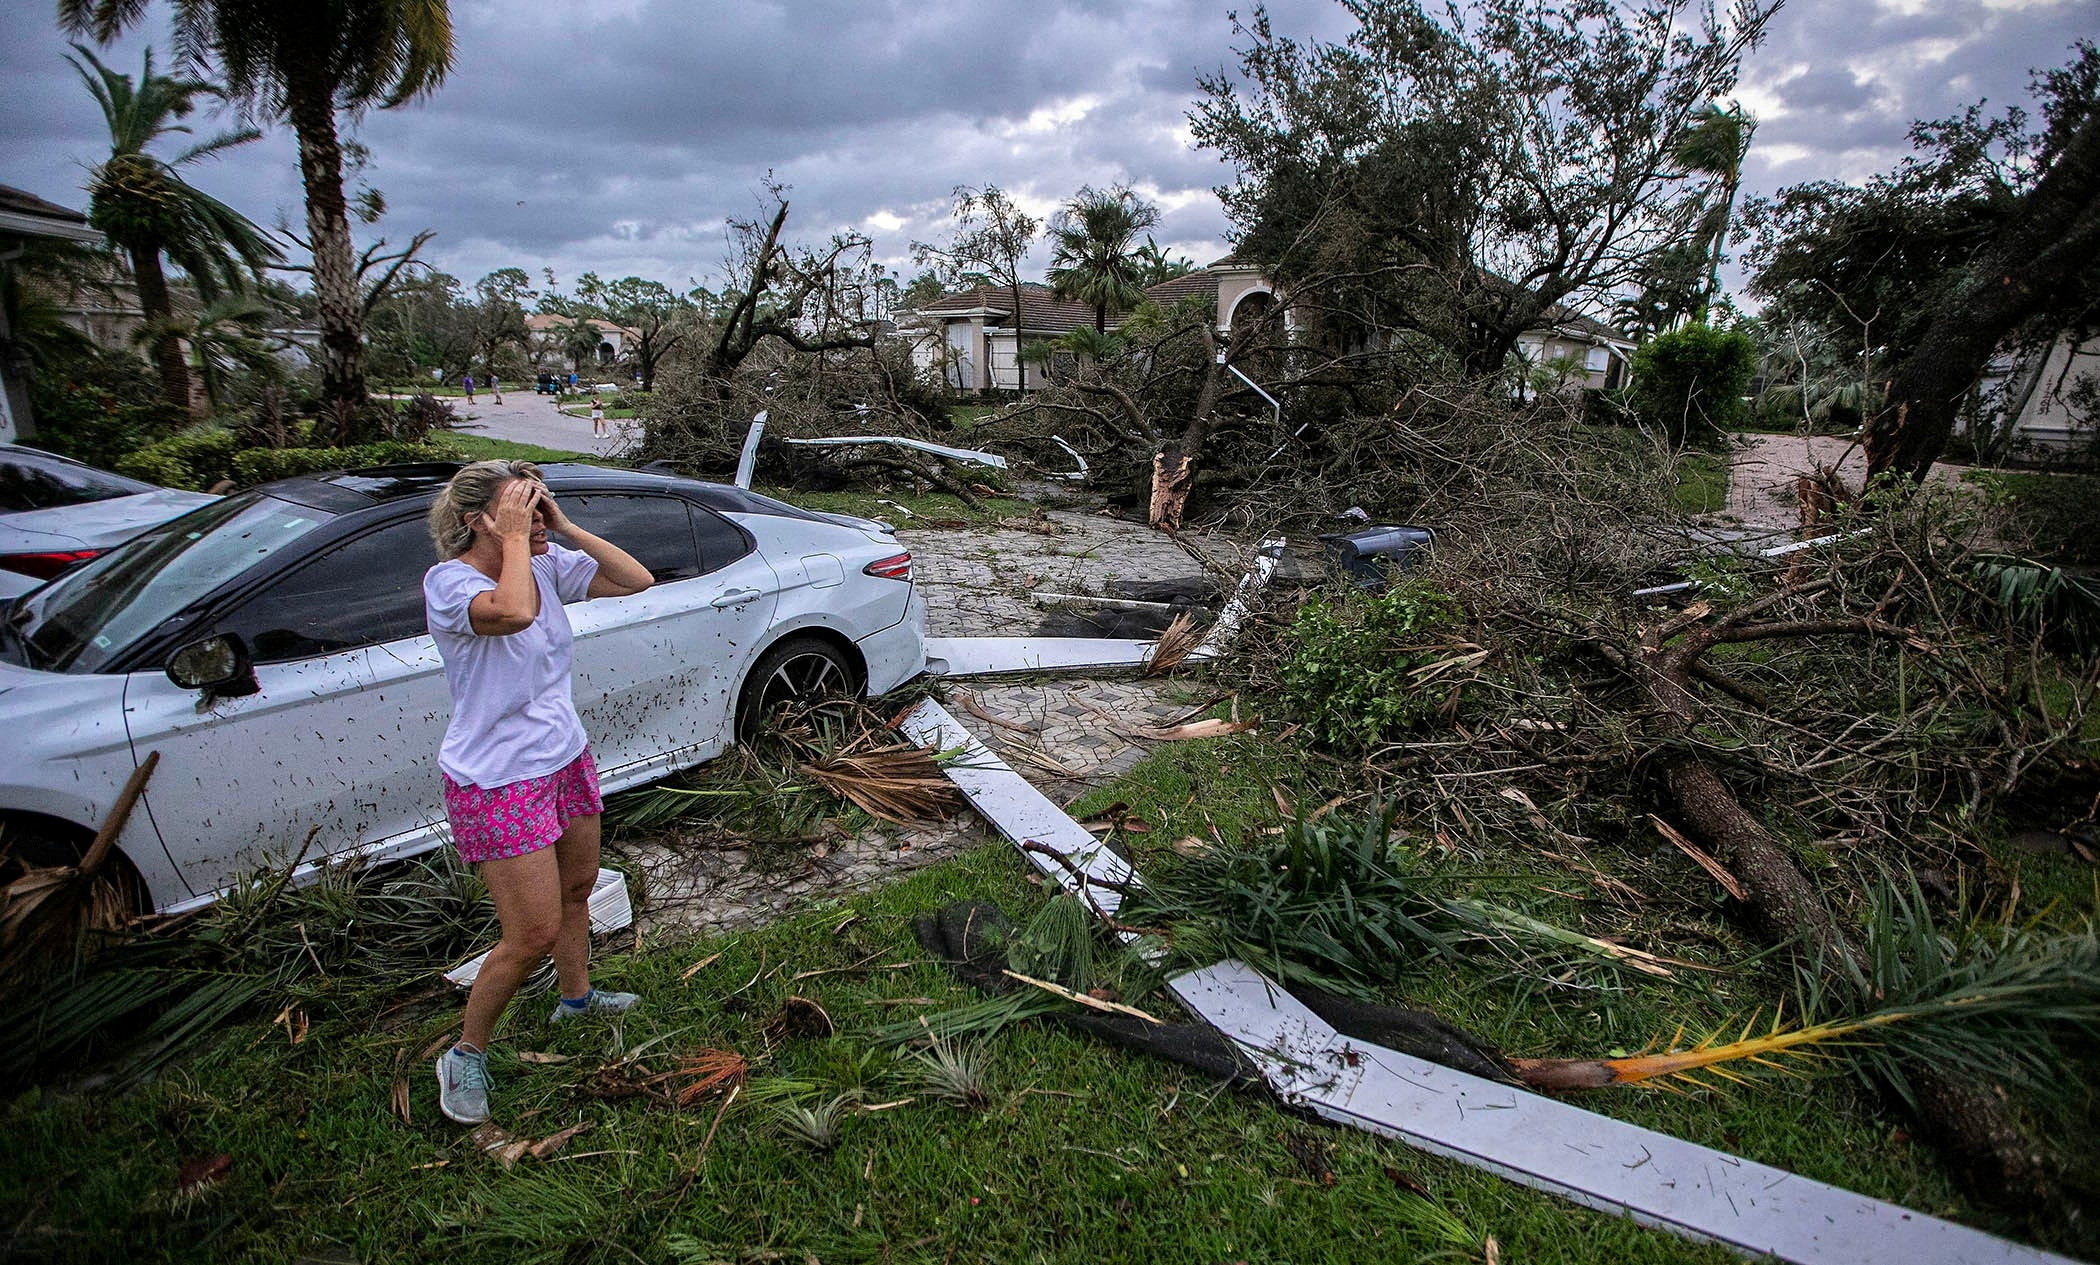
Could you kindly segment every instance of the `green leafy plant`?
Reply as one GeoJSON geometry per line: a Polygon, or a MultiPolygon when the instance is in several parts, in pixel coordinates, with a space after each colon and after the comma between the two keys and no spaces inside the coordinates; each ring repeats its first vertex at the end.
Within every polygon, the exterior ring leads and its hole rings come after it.
{"type": "Polygon", "coordinates": [[[1390,811],[1357,818],[1286,821],[1279,836],[1260,836],[1198,854],[1177,867],[1151,876],[1124,907],[1123,916],[1140,924],[1171,926],[1175,958],[1199,964],[1236,956],[1287,982],[1300,982],[1365,998],[1404,971],[1455,956],[1495,961],[1555,981],[1611,982],[1623,967],[1652,975],[1669,974],[1650,956],[1574,931],[1470,893],[1483,879],[1441,866],[1395,839],[1390,811]]]}
{"type": "Polygon", "coordinates": [[[1637,417],[1663,432],[1674,445],[1706,443],[1735,427],[1746,411],[1743,397],[1757,368],[1755,342],[1743,333],[1697,324],[1655,338],[1636,351],[1632,360],[1632,400],[1637,417]]]}
{"type": "Polygon", "coordinates": [[[1010,968],[1024,975],[1054,981],[1078,992],[1091,987],[1094,977],[1094,932],[1098,920],[1075,896],[1062,892],[1043,904],[1014,937],[1008,948],[1010,968]]]}
{"type": "Polygon", "coordinates": [[[1426,581],[1410,579],[1372,596],[1353,591],[1340,597],[1315,599],[1300,608],[1287,633],[1290,650],[1282,669],[1283,700],[1320,741],[1343,748],[1367,748],[1448,715],[1459,700],[1466,669],[1479,660],[1460,636],[1461,609],[1448,594],[1426,581]]]}
{"type": "Polygon", "coordinates": [[[782,1133],[791,1140],[814,1151],[828,1152],[838,1144],[842,1124],[847,1113],[859,1100],[859,1093],[848,1092],[833,1096],[806,1107],[793,1101],[783,1102],[774,1108],[776,1121],[782,1133]]]}
{"type": "Polygon", "coordinates": [[[918,1091],[962,1109],[976,1109],[987,1105],[990,1100],[984,1069],[986,1059],[984,1047],[978,1043],[967,1044],[937,1036],[924,1048],[907,1051],[904,1069],[911,1083],[918,1091]]]}

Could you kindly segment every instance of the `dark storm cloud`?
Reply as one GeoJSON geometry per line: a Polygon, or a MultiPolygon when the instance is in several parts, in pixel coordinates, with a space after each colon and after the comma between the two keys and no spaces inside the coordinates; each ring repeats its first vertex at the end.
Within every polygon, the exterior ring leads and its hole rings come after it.
{"type": "MultiPolygon", "coordinates": [[[[1081,186],[1132,183],[1162,205],[1161,244],[1204,261],[1225,250],[1226,221],[1209,189],[1232,178],[1214,154],[1189,148],[1186,116],[1198,76],[1236,65],[1227,0],[973,0],[942,6],[891,0],[750,0],[744,3],[596,0],[591,4],[456,0],[457,68],[434,98],[407,109],[370,113],[357,130],[375,157],[364,178],[385,192],[391,211],[381,228],[397,242],[424,225],[439,230],[430,257],[469,280],[496,266],[551,267],[567,283],[580,271],[710,279],[724,254],[722,219],[755,215],[767,171],[792,186],[793,232],[809,241],[844,228],[870,233],[881,257],[910,272],[910,243],[946,235],[953,187],[998,183],[1040,215],[1081,186]]],[[[1952,113],[1973,99],[2021,100],[2029,66],[2061,64],[2071,37],[2100,28],[2100,0],[1988,4],[1981,0],[1792,0],[1745,75],[1744,100],[1762,119],[1748,174],[1754,192],[1813,177],[1860,177],[1900,157],[1909,120],[1952,113]]],[[[98,115],[60,55],[66,50],[43,2],[10,6],[0,47],[0,181],[79,206],[84,168],[107,142],[98,115]]],[[[197,182],[263,222],[304,216],[290,140],[282,132],[193,174],[197,182]]],[[[1347,31],[1346,13],[1328,0],[1283,0],[1273,6],[1277,32],[1332,40],[1347,31]]],[[[104,56],[113,67],[135,73],[143,40],[135,37],[104,56]]]]}
{"type": "Polygon", "coordinates": [[[1784,10],[1745,73],[1742,96],[1761,120],[1747,170],[1752,192],[1769,193],[1783,185],[1821,178],[1857,180],[1890,167],[1908,151],[1907,133],[1913,120],[1947,117],[1986,97],[1994,109],[2026,101],[2029,71],[2066,62],[2072,41],[2100,29],[2100,2],[2093,0],[1848,0],[1844,3],[1794,4],[1784,10]]]}

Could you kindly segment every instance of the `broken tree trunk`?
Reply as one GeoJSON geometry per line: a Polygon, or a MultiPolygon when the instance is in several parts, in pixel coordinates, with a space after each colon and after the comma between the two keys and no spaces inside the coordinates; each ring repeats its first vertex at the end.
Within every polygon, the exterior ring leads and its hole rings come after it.
{"type": "MultiPolygon", "coordinates": [[[[1768,604],[1762,601],[1715,624],[1699,626],[1707,611],[1698,606],[1645,633],[1634,657],[1614,647],[1603,647],[1604,657],[1635,676],[1656,708],[1656,734],[1674,747],[1660,762],[1661,785],[1674,813],[1727,864],[1746,889],[1748,910],[1764,935],[1773,943],[1801,942],[1812,955],[1814,969],[1841,988],[1852,988],[1860,953],[1784,844],[1744,808],[1729,785],[1687,744],[1702,706],[1690,686],[1705,651],[1729,638],[1731,626],[1753,617],[1768,604]]],[[[1979,1195],[1996,1203],[2062,1208],[2062,1194],[2045,1153],[2023,1135],[2003,1090],[1929,1066],[1906,1067],[1914,1102],[1910,1104],[1919,1125],[1953,1156],[1957,1170],[1979,1195]]],[[[1874,632],[1875,625],[1862,620],[1857,631],[1874,632]]]]}
{"type": "Polygon", "coordinates": [[[1995,350],[2022,322],[2060,300],[2088,269],[2100,242],[2100,111],[2088,110],[2042,178],[2017,201],[1991,239],[1934,308],[1932,320],[1890,382],[1864,433],[1868,483],[1886,473],[1921,482],[1949,440],[1960,403],[1977,381],[1995,350]]]}

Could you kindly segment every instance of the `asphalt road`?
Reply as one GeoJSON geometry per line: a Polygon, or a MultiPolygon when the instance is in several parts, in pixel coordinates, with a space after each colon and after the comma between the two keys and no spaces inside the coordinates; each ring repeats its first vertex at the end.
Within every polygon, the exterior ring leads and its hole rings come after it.
{"type": "MultiPolygon", "coordinates": [[[[598,455],[615,455],[640,441],[639,422],[608,419],[610,438],[593,438],[589,417],[568,417],[557,410],[556,397],[535,394],[529,390],[505,392],[500,406],[485,392],[478,393],[474,405],[461,400],[452,401],[461,420],[459,429],[509,441],[598,455]]],[[[604,398],[609,408],[619,396],[609,395],[604,398]]],[[[573,405],[580,397],[569,397],[573,405]]]]}

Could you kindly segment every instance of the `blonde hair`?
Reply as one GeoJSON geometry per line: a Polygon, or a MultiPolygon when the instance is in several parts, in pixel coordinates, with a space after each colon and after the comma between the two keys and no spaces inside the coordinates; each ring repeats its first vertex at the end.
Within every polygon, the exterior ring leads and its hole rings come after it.
{"type": "Polygon", "coordinates": [[[467,520],[489,510],[504,485],[516,479],[528,479],[545,484],[538,465],[528,461],[510,460],[483,460],[466,465],[456,473],[430,507],[427,523],[440,561],[457,558],[472,547],[474,533],[467,520]]]}

